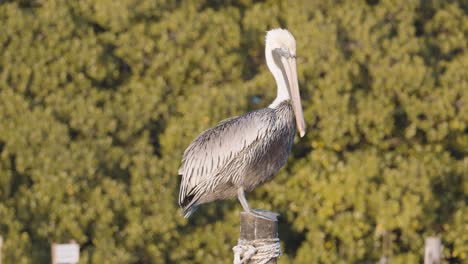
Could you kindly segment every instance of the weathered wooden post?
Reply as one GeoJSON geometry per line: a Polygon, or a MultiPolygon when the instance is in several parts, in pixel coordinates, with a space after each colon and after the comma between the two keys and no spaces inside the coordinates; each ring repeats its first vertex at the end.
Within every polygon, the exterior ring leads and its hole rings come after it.
{"type": "Polygon", "coordinates": [[[442,248],[442,244],[440,238],[436,237],[427,237],[425,241],[425,249],[424,264],[440,264],[441,262],[442,248]]]}
{"type": "Polygon", "coordinates": [[[234,264],[277,264],[277,259],[281,254],[280,245],[278,235],[278,228],[277,213],[266,211],[255,211],[260,214],[259,216],[251,214],[245,212],[241,212],[240,217],[240,238],[237,245],[233,248],[234,254],[234,264]]]}

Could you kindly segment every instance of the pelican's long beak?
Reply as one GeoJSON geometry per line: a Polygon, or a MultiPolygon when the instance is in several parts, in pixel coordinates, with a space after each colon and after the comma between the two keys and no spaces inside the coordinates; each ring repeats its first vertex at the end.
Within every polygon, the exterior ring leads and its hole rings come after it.
{"type": "Polygon", "coordinates": [[[288,82],[289,94],[291,99],[297,127],[300,137],[304,137],[306,130],[302,107],[301,103],[301,99],[298,85],[298,81],[296,65],[296,60],[293,56],[288,58],[280,57],[285,70],[287,77],[288,82]]]}

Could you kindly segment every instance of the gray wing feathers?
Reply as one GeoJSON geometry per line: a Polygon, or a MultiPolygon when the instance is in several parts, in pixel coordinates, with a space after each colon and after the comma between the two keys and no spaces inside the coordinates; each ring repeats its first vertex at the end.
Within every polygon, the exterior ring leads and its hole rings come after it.
{"type": "Polygon", "coordinates": [[[181,166],[178,172],[182,177],[179,198],[179,204],[183,203],[186,196],[199,192],[201,187],[206,189],[202,191],[211,192],[221,182],[225,182],[234,179],[223,177],[217,177],[218,172],[236,157],[236,155],[267,133],[268,124],[271,120],[268,109],[261,109],[264,111],[256,111],[236,118],[232,118],[222,121],[218,126],[208,129],[197,137],[189,146],[184,153],[181,166]]]}

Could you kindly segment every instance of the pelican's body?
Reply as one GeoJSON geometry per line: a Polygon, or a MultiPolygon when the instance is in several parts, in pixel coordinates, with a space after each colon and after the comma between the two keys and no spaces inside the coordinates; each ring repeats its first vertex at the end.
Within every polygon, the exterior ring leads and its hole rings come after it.
{"type": "Polygon", "coordinates": [[[305,133],[305,128],[297,83],[295,64],[295,40],[287,30],[277,29],[268,32],[266,50],[267,63],[277,83],[278,89],[278,96],[269,107],[250,112],[243,115],[225,120],[218,125],[203,132],[191,143],[184,153],[179,173],[182,177],[179,198],[179,203],[186,217],[190,216],[198,205],[221,199],[233,198],[237,195],[245,211],[251,212],[244,195],[244,190],[249,192],[272,177],[285,163],[290,152],[297,126],[301,135],[305,133]]]}

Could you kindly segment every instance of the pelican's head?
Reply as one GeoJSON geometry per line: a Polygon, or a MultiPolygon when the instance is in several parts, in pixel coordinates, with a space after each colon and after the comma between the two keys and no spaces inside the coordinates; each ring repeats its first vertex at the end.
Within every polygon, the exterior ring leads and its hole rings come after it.
{"type": "Polygon", "coordinates": [[[301,101],[298,84],[298,80],[296,66],[296,43],[292,34],[288,31],[284,29],[274,29],[267,32],[266,37],[266,47],[265,52],[267,64],[277,83],[278,89],[278,94],[276,99],[270,107],[275,105],[284,100],[291,100],[298,130],[301,137],[304,136],[306,128],[302,110],[301,101]]]}
{"type": "Polygon", "coordinates": [[[285,29],[277,28],[278,29],[273,29],[267,32],[266,37],[266,43],[267,49],[273,50],[277,49],[282,52],[286,53],[290,55],[295,56],[296,52],[296,42],[294,37],[289,31],[285,29]]]}

